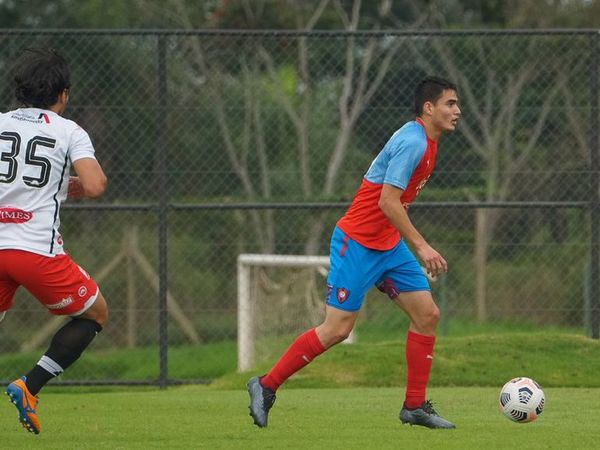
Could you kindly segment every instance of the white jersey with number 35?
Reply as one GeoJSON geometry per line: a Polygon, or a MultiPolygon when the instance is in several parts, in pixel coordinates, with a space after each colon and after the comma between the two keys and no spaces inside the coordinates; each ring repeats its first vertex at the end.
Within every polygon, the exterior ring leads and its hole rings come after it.
{"type": "Polygon", "coordinates": [[[19,249],[47,256],[52,256],[64,253],[62,239],[59,233],[60,219],[59,215],[61,202],[66,199],[70,166],[72,162],[84,158],[95,158],[93,145],[87,133],[73,121],[65,119],[52,111],[35,108],[23,108],[0,115],[0,249],[19,249]]]}

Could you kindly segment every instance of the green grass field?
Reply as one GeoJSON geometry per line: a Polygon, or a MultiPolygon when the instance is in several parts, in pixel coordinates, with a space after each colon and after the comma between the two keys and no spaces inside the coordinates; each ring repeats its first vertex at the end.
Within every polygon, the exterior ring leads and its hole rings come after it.
{"type": "Polygon", "coordinates": [[[0,409],[0,428],[2,432],[2,448],[87,449],[189,448],[194,449],[355,449],[585,449],[598,448],[600,430],[598,426],[600,389],[570,388],[546,388],[547,408],[537,421],[529,424],[510,423],[497,409],[498,388],[433,388],[430,392],[441,413],[456,423],[457,430],[431,430],[401,424],[397,417],[403,393],[400,388],[313,389],[282,389],[271,414],[269,427],[265,430],[256,428],[247,414],[247,393],[242,390],[221,390],[208,387],[186,386],[161,391],[152,389],[116,390],[102,392],[77,389],[47,392],[42,397],[39,411],[43,428],[42,434],[35,436],[24,431],[17,422],[14,407],[6,401],[0,409]]]}
{"type": "MultiPolygon", "coordinates": [[[[444,337],[438,343],[428,394],[441,414],[458,425],[456,430],[431,430],[400,425],[398,414],[404,394],[404,346],[402,340],[388,340],[336,346],[293,377],[280,391],[267,429],[256,429],[248,415],[248,399],[244,386],[250,374],[235,373],[235,344],[174,348],[170,353],[171,376],[210,377],[215,381],[208,386],[179,386],[161,390],[149,387],[47,387],[41,394],[39,413],[43,428],[42,434],[36,437],[24,431],[17,422],[15,407],[7,401],[0,403],[0,448],[93,449],[177,448],[202,449],[375,449],[398,448],[421,449],[600,449],[600,343],[580,335],[540,332],[444,337]],[[513,376],[531,376],[541,384],[546,394],[546,410],[536,422],[529,424],[513,424],[497,410],[500,387],[513,376]]],[[[155,370],[135,363],[151,357],[157,350],[148,348],[138,350],[94,351],[84,357],[69,371],[75,378],[98,371],[100,377],[115,373],[125,379],[150,379],[155,370]]],[[[30,367],[38,355],[6,354],[0,356],[0,370],[7,377],[18,376],[13,372],[30,367]]],[[[253,374],[265,371],[273,361],[260,364],[253,374]]]]}

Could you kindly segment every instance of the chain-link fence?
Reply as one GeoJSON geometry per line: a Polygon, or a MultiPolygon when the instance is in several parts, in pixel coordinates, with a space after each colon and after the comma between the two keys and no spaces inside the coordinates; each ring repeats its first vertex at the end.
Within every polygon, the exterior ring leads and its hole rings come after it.
{"type": "MultiPolygon", "coordinates": [[[[71,101],[66,114],[90,133],[110,184],[102,201],[64,204],[62,214],[62,233],[71,256],[95,277],[110,305],[110,321],[81,361],[63,375],[63,382],[110,383],[167,383],[209,380],[236,367],[237,294],[236,261],[240,253],[327,255],[330,231],[352,197],[372,158],[396,129],[412,118],[412,92],[419,78],[433,73],[457,82],[463,116],[456,133],[441,139],[436,172],[411,209],[411,218],[425,237],[449,260],[450,273],[433,288],[445,314],[441,332],[452,334],[557,328],[598,338],[600,185],[598,122],[599,31],[499,32],[344,32],[34,31],[0,30],[0,70],[7,78],[0,86],[0,111],[15,107],[8,77],[10,64],[23,47],[50,44],[66,54],[73,69],[71,101]]],[[[0,379],[9,380],[30,369],[60,323],[21,290],[0,329],[0,379]]],[[[401,337],[405,319],[380,293],[371,292],[358,325],[358,338],[401,337]]],[[[255,292],[277,293],[292,272],[268,270],[258,273],[255,292]]],[[[286,287],[286,301],[314,301],[314,288],[286,287]]],[[[259,321],[278,320],[265,314],[259,321]]]]}

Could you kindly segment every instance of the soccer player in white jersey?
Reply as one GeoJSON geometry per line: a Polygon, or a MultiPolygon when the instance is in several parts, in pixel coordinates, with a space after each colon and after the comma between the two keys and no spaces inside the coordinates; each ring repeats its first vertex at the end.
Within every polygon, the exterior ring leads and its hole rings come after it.
{"type": "Polygon", "coordinates": [[[106,323],[108,312],[106,302],[94,280],[70,258],[63,248],[63,241],[59,231],[61,202],[67,198],[98,197],[105,191],[106,178],[94,154],[94,148],[87,133],[74,122],[61,117],[69,100],[70,82],[70,69],[64,57],[53,49],[26,49],[15,63],[13,79],[16,99],[23,107],[0,115],[0,321],[12,305],[14,294],[19,286],[24,286],[53,315],[71,316],[71,320],[56,332],[47,351],[27,374],[9,384],[5,391],[17,408],[20,422],[27,431],[39,434],[41,429],[36,410],[38,401],[37,394],[44,385],[74,363],[106,323]],[[71,164],[77,176],[69,176],[71,164]]]}

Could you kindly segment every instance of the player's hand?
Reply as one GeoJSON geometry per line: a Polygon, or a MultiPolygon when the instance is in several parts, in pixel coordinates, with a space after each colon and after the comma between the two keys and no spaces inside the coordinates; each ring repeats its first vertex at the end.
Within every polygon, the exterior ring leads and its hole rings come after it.
{"type": "Polygon", "coordinates": [[[68,184],[68,199],[79,199],[84,197],[84,193],[82,185],[79,179],[79,177],[75,176],[70,176],[68,184]]]}
{"type": "Polygon", "coordinates": [[[434,249],[428,245],[424,245],[423,247],[416,249],[417,254],[421,260],[426,270],[432,277],[436,277],[442,273],[447,272],[448,268],[446,260],[434,249]]]}

